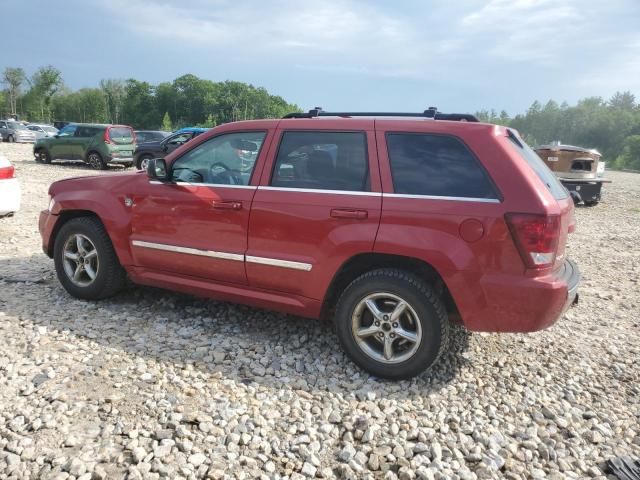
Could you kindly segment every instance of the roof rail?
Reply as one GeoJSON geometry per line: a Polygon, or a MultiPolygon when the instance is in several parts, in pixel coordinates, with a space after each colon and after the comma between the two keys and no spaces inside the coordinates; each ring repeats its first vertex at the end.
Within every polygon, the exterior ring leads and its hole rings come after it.
{"type": "Polygon", "coordinates": [[[398,117],[421,118],[427,118],[437,120],[477,122],[479,121],[475,116],[470,114],[448,113],[444,113],[438,112],[436,107],[430,107],[425,111],[416,113],[408,112],[331,112],[325,111],[320,107],[316,107],[305,113],[294,112],[288,114],[283,117],[285,119],[295,119],[325,117],[341,117],[345,118],[356,117],[398,117]]]}

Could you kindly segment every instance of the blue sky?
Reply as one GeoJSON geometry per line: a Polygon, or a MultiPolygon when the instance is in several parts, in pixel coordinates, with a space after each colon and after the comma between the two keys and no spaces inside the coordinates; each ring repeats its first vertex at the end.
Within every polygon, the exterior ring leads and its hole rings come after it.
{"type": "Polygon", "coordinates": [[[30,74],[41,65],[51,64],[61,69],[66,84],[72,88],[96,86],[101,78],[135,78],[156,84],[189,73],[217,81],[232,79],[259,85],[306,109],[317,105],[329,110],[394,110],[417,111],[433,105],[444,111],[472,112],[484,108],[506,109],[511,115],[525,110],[536,99],[574,102],[581,97],[596,95],[608,97],[618,90],[630,90],[640,97],[640,0],[402,0],[392,1],[324,0],[229,1],[225,0],[66,0],[58,3],[47,0],[17,0],[0,18],[3,40],[0,67],[21,66],[30,74]]]}

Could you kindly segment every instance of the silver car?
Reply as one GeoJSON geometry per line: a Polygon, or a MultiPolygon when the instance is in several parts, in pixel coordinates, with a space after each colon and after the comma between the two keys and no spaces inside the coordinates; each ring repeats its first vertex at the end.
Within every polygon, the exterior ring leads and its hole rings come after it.
{"type": "Polygon", "coordinates": [[[0,120],[0,134],[2,138],[2,141],[11,142],[34,143],[36,139],[35,133],[22,124],[14,120],[0,120]]]}
{"type": "Polygon", "coordinates": [[[58,129],[50,125],[42,124],[37,124],[33,123],[26,125],[27,128],[35,133],[37,139],[48,137],[53,137],[58,134],[58,129]]]}

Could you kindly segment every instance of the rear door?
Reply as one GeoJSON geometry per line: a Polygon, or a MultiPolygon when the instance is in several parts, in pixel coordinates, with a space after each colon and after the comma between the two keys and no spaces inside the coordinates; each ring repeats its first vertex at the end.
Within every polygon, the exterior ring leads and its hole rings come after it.
{"type": "Polygon", "coordinates": [[[326,122],[311,123],[304,120],[286,120],[281,122],[253,203],[249,227],[249,239],[246,257],[246,267],[249,283],[253,287],[279,291],[321,300],[334,274],[345,261],[355,254],[372,250],[380,218],[381,206],[381,191],[372,121],[359,120],[353,122],[354,130],[320,129],[326,122]]]}

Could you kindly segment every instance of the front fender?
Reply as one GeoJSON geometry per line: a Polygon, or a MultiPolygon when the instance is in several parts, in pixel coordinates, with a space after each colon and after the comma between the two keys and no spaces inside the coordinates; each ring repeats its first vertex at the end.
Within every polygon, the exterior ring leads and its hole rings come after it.
{"type": "Polygon", "coordinates": [[[96,199],[96,191],[84,190],[73,190],[71,191],[62,191],[55,195],[51,213],[59,218],[53,231],[58,230],[62,223],[75,216],[73,212],[90,212],[96,215],[102,222],[111,240],[120,262],[124,266],[132,264],[132,255],[128,239],[131,233],[131,214],[125,203],[125,195],[104,195],[96,199]]]}

